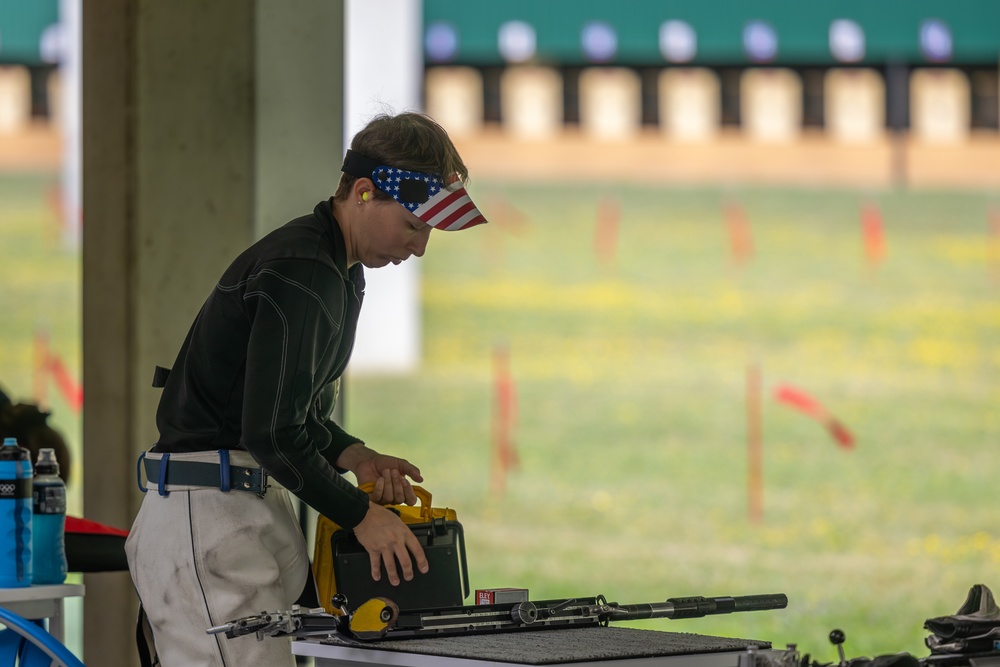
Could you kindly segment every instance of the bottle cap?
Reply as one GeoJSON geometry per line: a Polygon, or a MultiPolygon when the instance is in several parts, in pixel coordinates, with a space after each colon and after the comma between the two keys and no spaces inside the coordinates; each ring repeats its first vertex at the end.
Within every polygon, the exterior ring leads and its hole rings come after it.
{"type": "Polygon", "coordinates": [[[26,460],[30,462],[30,452],[26,449],[19,446],[17,442],[16,438],[9,437],[4,439],[3,446],[0,450],[0,460],[26,460]]]}
{"type": "Polygon", "coordinates": [[[59,466],[54,449],[50,448],[40,448],[38,452],[35,469],[37,474],[59,474],[59,466]]]}

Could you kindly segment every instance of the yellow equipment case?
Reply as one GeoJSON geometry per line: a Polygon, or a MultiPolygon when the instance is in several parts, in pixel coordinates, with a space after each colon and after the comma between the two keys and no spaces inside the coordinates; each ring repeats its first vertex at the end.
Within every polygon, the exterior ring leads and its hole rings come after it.
{"type": "MultiPolygon", "coordinates": [[[[440,607],[461,606],[470,593],[463,530],[454,509],[432,507],[430,493],[421,487],[413,486],[420,506],[388,505],[413,532],[423,549],[429,564],[428,573],[422,574],[414,568],[414,578],[410,581],[401,580],[398,586],[391,586],[383,564],[381,580],[372,581],[370,555],[358,541],[352,530],[342,528],[324,515],[318,518],[313,566],[320,602],[329,613],[336,613],[332,603],[333,595],[340,593],[347,598],[349,608],[353,608],[375,597],[385,597],[396,603],[400,610],[425,609],[440,607]]],[[[371,492],[373,485],[367,484],[360,487],[363,491],[371,492]]]]}

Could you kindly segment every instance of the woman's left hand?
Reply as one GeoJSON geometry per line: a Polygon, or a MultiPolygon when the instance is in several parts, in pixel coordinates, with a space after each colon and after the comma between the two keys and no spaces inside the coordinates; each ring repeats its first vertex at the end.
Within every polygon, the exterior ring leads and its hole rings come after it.
{"type": "Polygon", "coordinates": [[[347,456],[343,466],[354,473],[359,484],[374,482],[375,488],[370,497],[373,502],[380,504],[403,504],[416,505],[417,499],[408,477],[418,482],[424,481],[418,468],[407,460],[398,457],[381,454],[362,445],[353,445],[343,453],[338,465],[347,456]]]}
{"type": "Polygon", "coordinates": [[[414,505],[418,502],[415,493],[409,480],[404,477],[397,469],[385,468],[375,481],[375,489],[369,494],[372,502],[383,505],[392,504],[405,504],[414,505]]]}

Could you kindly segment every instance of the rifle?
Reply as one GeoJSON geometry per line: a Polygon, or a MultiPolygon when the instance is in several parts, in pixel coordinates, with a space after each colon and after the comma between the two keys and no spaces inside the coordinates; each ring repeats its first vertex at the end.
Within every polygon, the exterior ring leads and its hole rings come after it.
{"type": "Polygon", "coordinates": [[[679,597],[660,602],[623,605],[607,601],[602,594],[595,597],[448,607],[400,611],[395,603],[384,597],[371,598],[351,612],[347,612],[347,599],[340,595],[333,598],[335,613],[330,615],[323,608],[303,609],[295,605],[290,611],[267,612],[242,618],[206,630],[208,634],[225,634],[228,639],[255,633],[259,640],[267,636],[313,637],[338,635],[343,638],[364,641],[464,635],[606,625],[612,622],[659,618],[679,619],[737,612],[782,609],[787,606],[787,597],[783,593],[734,597],[679,597]]]}

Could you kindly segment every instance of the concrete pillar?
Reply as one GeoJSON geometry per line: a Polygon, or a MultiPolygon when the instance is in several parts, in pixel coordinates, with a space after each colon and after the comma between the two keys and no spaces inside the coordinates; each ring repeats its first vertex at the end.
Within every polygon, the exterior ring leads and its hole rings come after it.
{"type": "Polygon", "coordinates": [[[18,66],[1,66],[0,71],[0,135],[21,132],[29,125],[31,114],[31,85],[30,76],[27,68],[18,66]]]}
{"type": "Polygon", "coordinates": [[[669,68],[660,73],[659,80],[659,112],[661,129],[671,140],[684,142],[693,141],[708,141],[717,136],[721,121],[721,88],[718,76],[712,70],[705,68],[669,68]]]}
{"type": "Polygon", "coordinates": [[[875,70],[870,69],[838,68],[829,70],[824,81],[825,95],[825,105],[824,112],[827,130],[833,140],[843,143],[871,143],[885,136],[885,111],[886,107],[885,86],[881,75],[875,70]]]}
{"type": "Polygon", "coordinates": [[[256,0],[256,63],[254,156],[255,182],[251,187],[255,195],[254,229],[258,238],[293,218],[312,212],[316,203],[333,195],[340,178],[343,155],[344,60],[343,49],[343,0],[298,0],[292,9],[281,0],[256,0]]]}
{"type": "Polygon", "coordinates": [[[517,66],[506,68],[501,76],[501,116],[504,131],[517,138],[530,139],[542,139],[551,138],[561,133],[563,121],[563,85],[560,75],[555,69],[535,66],[517,66]]]}
{"type": "Polygon", "coordinates": [[[911,92],[911,127],[914,138],[921,142],[944,144],[962,143],[968,139],[971,119],[971,93],[968,78],[960,69],[949,69],[926,68],[914,70],[911,76],[910,86],[911,92]]]}
{"type": "Polygon", "coordinates": [[[634,137],[640,131],[642,116],[641,103],[642,99],[641,80],[638,74],[633,70],[625,68],[612,68],[596,67],[584,70],[580,77],[580,123],[582,131],[593,138],[604,140],[622,140],[634,137]]]}
{"type": "MultiPolygon", "coordinates": [[[[83,3],[83,216],[83,372],[87,395],[84,410],[84,511],[90,519],[128,528],[142,499],[135,482],[135,458],[156,439],[154,416],[159,394],[149,386],[155,364],[170,366],[197,311],[228,263],[263,231],[311,210],[317,201],[333,193],[342,155],[342,2],[302,0],[292,13],[277,0],[161,3],[156,0],[105,0],[83,3]]],[[[137,600],[127,572],[86,575],[84,660],[89,664],[116,667],[137,664],[133,632],[137,600]]]]}
{"type": "Polygon", "coordinates": [[[802,84],[798,75],[792,70],[780,68],[753,68],[745,71],[741,78],[741,115],[744,131],[751,140],[766,142],[792,142],[799,136],[802,122],[802,84]]]}
{"type": "Polygon", "coordinates": [[[484,93],[483,78],[479,71],[470,67],[437,67],[429,69],[425,77],[425,112],[442,125],[454,140],[476,134],[482,129],[484,113],[484,93]]]}

